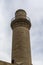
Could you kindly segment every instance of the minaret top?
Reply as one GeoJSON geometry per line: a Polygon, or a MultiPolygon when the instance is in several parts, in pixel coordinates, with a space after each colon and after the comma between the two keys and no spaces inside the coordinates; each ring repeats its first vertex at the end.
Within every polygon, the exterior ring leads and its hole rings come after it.
{"type": "Polygon", "coordinates": [[[26,18],[26,12],[22,9],[20,9],[15,12],[15,17],[16,19],[21,18],[26,18]]]}
{"type": "Polygon", "coordinates": [[[15,16],[16,17],[12,18],[11,22],[12,20],[11,25],[12,29],[15,27],[21,26],[26,27],[29,29],[31,28],[31,22],[29,17],[27,17],[27,12],[26,14],[25,10],[21,9],[19,9],[15,12],[15,16]]]}

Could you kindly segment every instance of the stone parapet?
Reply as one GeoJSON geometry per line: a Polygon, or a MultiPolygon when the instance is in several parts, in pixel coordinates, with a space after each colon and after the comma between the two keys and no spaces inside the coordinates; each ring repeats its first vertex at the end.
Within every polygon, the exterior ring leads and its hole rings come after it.
{"type": "Polygon", "coordinates": [[[2,61],[0,61],[0,65],[18,65],[16,63],[14,64],[2,61]]]}

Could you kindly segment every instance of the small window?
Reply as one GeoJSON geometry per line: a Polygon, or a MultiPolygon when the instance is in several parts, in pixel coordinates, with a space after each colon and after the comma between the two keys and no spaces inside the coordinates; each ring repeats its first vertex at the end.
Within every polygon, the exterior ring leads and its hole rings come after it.
{"type": "Polygon", "coordinates": [[[12,64],[14,64],[14,59],[12,59],[12,64]]]}

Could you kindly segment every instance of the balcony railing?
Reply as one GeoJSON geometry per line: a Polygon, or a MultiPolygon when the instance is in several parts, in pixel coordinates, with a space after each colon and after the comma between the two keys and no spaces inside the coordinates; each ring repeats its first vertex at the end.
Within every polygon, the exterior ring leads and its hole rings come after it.
{"type": "MultiPolygon", "coordinates": [[[[29,17],[25,17],[22,19],[26,19],[30,21],[30,18],[29,17]]],[[[13,17],[11,20],[12,21],[16,19],[20,19],[18,18],[13,17]]]]}

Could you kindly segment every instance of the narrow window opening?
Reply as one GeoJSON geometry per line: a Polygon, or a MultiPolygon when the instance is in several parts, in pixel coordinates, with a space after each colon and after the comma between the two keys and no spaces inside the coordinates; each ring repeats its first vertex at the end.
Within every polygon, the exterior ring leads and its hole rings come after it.
{"type": "Polygon", "coordinates": [[[14,59],[12,59],[12,64],[14,64],[14,59]]]}

